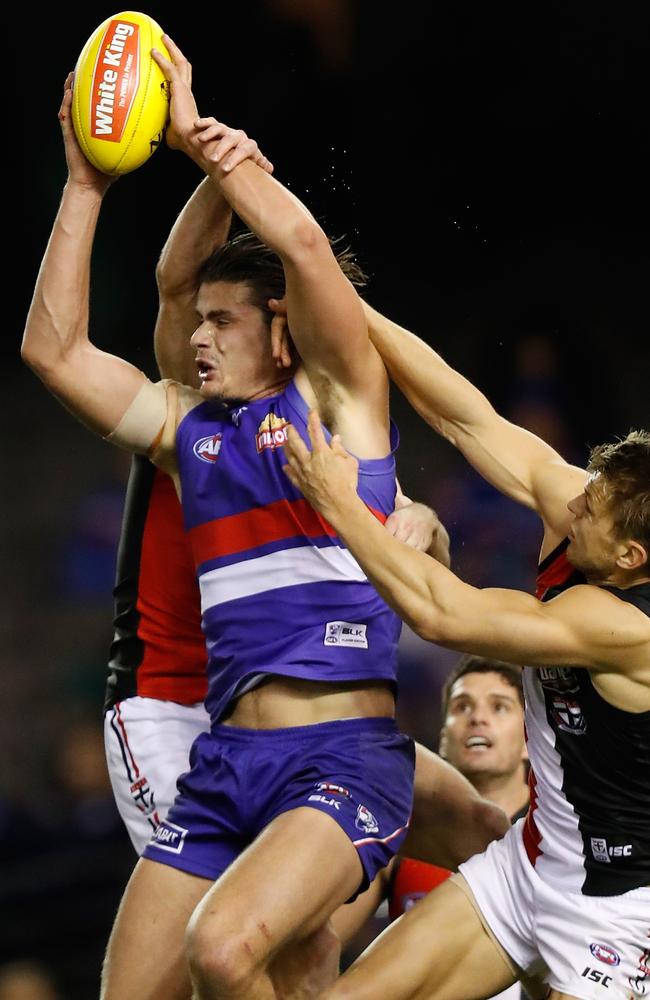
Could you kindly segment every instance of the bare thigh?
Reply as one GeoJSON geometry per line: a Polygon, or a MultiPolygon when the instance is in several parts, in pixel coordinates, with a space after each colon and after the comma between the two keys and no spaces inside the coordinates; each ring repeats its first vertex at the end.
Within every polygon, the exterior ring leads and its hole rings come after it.
{"type": "Polygon", "coordinates": [[[211,888],[198,907],[192,919],[190,934],[190,955],[194,962],[205,965],[207,953],[212,953],[214,962],[227,967],[230,958],[245,955],[252,967],[265,968],[292,942],[308,938],[325,925],[332,912],[355,892],[362,878],[362,867],[356,850],[346,834],[330,816],[317,810],[302,807],[283,814],[272,821],[211,888]]]}
{"type": "Polygon", "coordinates": [[[124,894],[109,941],[102,977],[101,1000],[184,1000],[189,1000],[191,993],[189,973],[184,952],[186,927],[193,910],[212,885],[211,881],[191,875],[166,865],[142,858],[136,866],[124,894]]]}
{"type": "Polygon", "coordinates": [[[438,887],[385,931],[360,957],[326,994],[327,1000],[375,1000],[379,997],[389,997],[393,1000],[484,1000],[503,990],[515,981],[515,977],[498,947],[488,935],[468,898],[454,883],[447,882],[438,887]]]}

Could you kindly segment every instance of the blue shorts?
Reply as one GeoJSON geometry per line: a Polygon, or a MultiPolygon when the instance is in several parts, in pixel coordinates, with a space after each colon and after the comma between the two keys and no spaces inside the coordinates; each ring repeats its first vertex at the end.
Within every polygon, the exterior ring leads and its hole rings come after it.
{"type": "Polygon", "coordinates": [[[357,892],[362,892],[399,849],[407,833],[412,805],[415,751],[413,741],[399,732],[392,718],[357,718],[307,726],[268,730],[252,730],[219,725],[195,739],[190,756],[190,771],[178,779],[178,793],[167,818],[156,829],[142,856],[215,881],[271,821],[282,813],[305,806],[327,813],[341,826],[357,849],[365,875],[357,892]]]}

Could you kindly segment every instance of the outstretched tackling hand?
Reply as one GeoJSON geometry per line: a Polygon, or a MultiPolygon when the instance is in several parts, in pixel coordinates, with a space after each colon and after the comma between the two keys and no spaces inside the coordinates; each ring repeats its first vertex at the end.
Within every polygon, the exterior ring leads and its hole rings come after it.
{"type": "Polygon", "coordinates": [[[171,57],[171,62],[157,49],[152,49],[152,57],[162,70],[170,84],[170,121],[166,131],[166,140],[169,147],[184,150],[204,171],[209,164],[219,163],[223,171],[228,172],[246,159],[250,159],[268,173],[273,173],[273,165],[260,151],[256,142],[241,130],[231,128],[213,118],[200,118],[192,90],[192,66],[170,37],[165,34],[163,38],[171,57]]]}
{"type": "Polygon", "coordinates": [[[294,486],[300,489],[310,504],[328,520],[332,520],[335,511],[340,512],[347,502],[357,502],[358,462],[343,446],[339,435],[334,435],[328,445],[325,438],[317,410],[311,410],[308,417],[308,432],[312,447],[310,451],[296,430],[289,425],[284,451],[289,463],[282,468],[294,486]]]}
{"type": "Polygon", "coordinates": [[[64,84],[63,96],[58,115],[63,137],[69,178],[69,182],[96,191],[102,197],[117,177],[102,172],[93,166],[83,153],[75,134],[72,121],[72,104],[74,73],[69,71],[64,84]]]}
{"type": "Polygon", "coordinates": [[[449,567],[449,537],[436,512],[424,504],[415,502],[403,497],[401,502],[397,498],[395,510],[390,514],[385,523],[386,530],[398,540],[417,550],[430,554],[444,565],[449,567]]]}

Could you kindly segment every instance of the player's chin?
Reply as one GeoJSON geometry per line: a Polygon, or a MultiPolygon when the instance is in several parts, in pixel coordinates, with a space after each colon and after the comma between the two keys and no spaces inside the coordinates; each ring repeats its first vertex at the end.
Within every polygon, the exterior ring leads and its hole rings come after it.
{"type": "Polygon", "coordinates": [[[210,376],[201,380],[200,389],[201,394],[207,398],[213,398],[222,395],[222,388],[220,380],[210,376]]]}

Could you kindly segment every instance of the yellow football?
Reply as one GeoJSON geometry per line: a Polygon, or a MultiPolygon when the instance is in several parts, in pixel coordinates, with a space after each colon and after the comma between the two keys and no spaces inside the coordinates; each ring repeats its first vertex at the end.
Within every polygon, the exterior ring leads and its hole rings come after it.
{"type": "Polygon", "coordinates": [[[85,155],[96,168],[110,175],[121,175],[136,169],[148,160],[162,141],[169,114],[169,91],[164,75],[151,56],[153,46],[169,57],[167,50],[162,41],[162,29],[149,15],[140,12],[126,11],[108,18],[95,30],[84,46],[77,61],[74,74],[72,116],[75,133],[85,155]]]}

